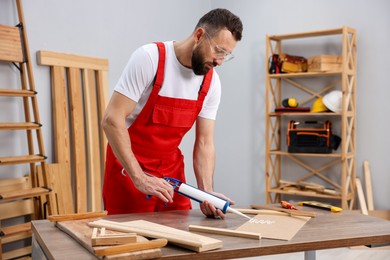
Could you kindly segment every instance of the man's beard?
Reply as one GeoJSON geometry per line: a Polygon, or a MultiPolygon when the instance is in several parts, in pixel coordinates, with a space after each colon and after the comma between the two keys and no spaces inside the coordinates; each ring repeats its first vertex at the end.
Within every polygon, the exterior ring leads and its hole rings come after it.
{"type": "Polygon", "coordinates": [[[211,62],[206,62],[203,60],[203,56],[201,52],[199,47],[197,47],[193,52],[192,58],[191,63],[192,61],[192,68],[193,72],[197,75],[206,75],[209,70],[213,67],[217,65],[211,62]]]}

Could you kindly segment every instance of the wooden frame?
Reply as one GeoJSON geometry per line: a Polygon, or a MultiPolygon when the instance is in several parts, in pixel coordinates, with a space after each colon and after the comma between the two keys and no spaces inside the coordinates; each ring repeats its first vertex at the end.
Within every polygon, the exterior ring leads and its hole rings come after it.
{"type": "Polygon", "coordinates": [[[355,181],[356,171],[355,166],[356,122],[355,118],[356,90],[356,31],[348,26],[334,29],[282,35],[266,35],[266,67],[269,71],[269,58],[274,54],[282,53],[282,41],[287,40],[324,36],[341,35],[342,59],[342,69],[337,71],[276,74],[266,73],[266,199],[267,203],[275,203],[281,200],[282,194],[297,195],[340,200],[342,209],[352,208],[355,194],[355,181]],[[311,117],[320,118],[327,117],[341,121],[341,147],[340,152],[329,154],[295,153],[289,153],[283,150],[281,142],[283,133],[282,124],[286,116],[293,116],[298,118],[311,117]],[[282,105],[284,83],[304,92],[308,97],[299,102],[302,105],[306,105],[327,92],[334,89],[340,84],[343,95],[342,104],[342,111],[338,113],[295,113],[291,112],[285,113],[275,113],[274,109],[282,105]],[[334,195],[300,191],[292,192],[282,190],[279,185],[282,175],[282,161],[284,156],[301,167],[307,172],[303,174],[294,181],[299,182],[315,176],[342,193],[334,195]],[[319,91],[315,91],[297,81],[299,78],[330,77],[337,79],[325,86],[319,91]],[[335,182],[326,176],[323,171],[338,164],[341,168],[339,182],[335,182]],[[326,158],[331,160],[316,168],[311,165],[311,158],[326,158]]]}
{"type": "Polygon", "coordinates": [[[56,162],[62,164],[70,164],[74,181],[75,201],[75,211],[66,213],[80,213],[90,211],[102,211],[101,189],[104,170],[106,139],[101,129],[100,124],[106,105],[108,84],[107,79],[108,59],[45,51],[38,51],[37,56],[39,65],[48,65],[51,69],[52,91],[52,98],[54,122],[55,156],[56,162]]]}

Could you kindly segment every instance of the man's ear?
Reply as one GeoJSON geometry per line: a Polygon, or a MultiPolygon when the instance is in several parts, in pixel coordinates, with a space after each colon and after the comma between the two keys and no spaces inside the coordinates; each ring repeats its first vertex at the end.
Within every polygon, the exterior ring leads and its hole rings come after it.
{"type": "Polygon", "coordinates": [[[203,35],[205,35],[206,32],[204,28],[200,27],[199,27],[194,31],[193,35],[195,43],[197,43],[201,40],[203,35]]]}

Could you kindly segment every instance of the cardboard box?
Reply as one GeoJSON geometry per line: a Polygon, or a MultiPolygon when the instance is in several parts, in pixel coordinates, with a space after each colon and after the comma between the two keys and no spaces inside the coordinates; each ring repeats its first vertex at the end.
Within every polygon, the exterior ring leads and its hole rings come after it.
{"type": "Polygon", "coordinates": [[[318,55],[320,56],[315,56],[308,58],[308,72],[317,72],[336,71],[341,70],[342,66],[342,58],[341,56],[331,55],[318,55]]]}

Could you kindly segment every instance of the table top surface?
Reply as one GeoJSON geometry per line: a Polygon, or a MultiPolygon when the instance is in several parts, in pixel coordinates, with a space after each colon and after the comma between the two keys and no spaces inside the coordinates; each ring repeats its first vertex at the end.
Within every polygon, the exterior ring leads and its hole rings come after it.
{"type": "MultiPolygon", "coordinates": [[[[318,211],[318,216],[309,220],[292,239],[288,241],[265,239],[258,240],[210,234],[201,234],[224,241],[221,249],[198,253],[172,245],[162,248],[162,258],[171,259],[202,259],[206,257],[216,259],[238,258],[296,252],[317,250],[361,245],[386,244],[390,243],[390,221],[347,211],[340,213],[332,213],[325,211],[318,211]]],[[[103,219],[122,222],[141,219],[187,231],[189,225],[197,225],[214,227],[218,228],[235,229],[245,223],[245,219],[234,214],[228,214],[224,220],[207,218],[198,210],[191,210],[187,211],[174,211],[117,215],[110,215],[103,219]]],[[[34,236],[49,259],[69,259],[74,256],[74,259],[97,259],[95,257],[69,236],[55,227],[55,225],[47,220],[36,220],[31,222],[34,236]]]]}

